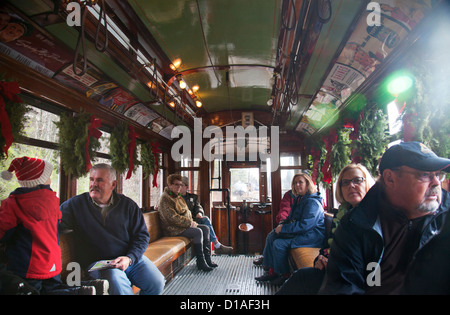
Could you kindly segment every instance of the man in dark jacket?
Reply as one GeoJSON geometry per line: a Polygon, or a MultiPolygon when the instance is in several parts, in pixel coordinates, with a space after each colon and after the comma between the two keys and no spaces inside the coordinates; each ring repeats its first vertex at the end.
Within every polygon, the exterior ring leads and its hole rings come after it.
{"type": "MultiPolygon", "coordinates": [[[[428,295],[432,294],[439,295],[450,295],[450,232],[450,216],[447,215],[443,226],[437,235],[424,245],[422,249],[415,255],[406,275],[404,293],[407,294],[413,294],[428,295]]],[[[450,209],[450,202],[449,193],[445,193],[440,207],[446,209],[450,209]]]]}
{"type": "Polygon", "coordinates": [[[109,294],[133,294],[131,283],[140,288],[140,294],[161,294],[164,286],[164,277],[152,262],[143,255],[149,243],[149,234],[142,214],[136,203],[129,198],[114,191],[117,184],[115,170],[107,164],[97,164],[90,170],[89,192],[74,197],[61,204],[62,218],[60,229],[74,230],[76,234],[76,241],[77,255],[83,267],[92,267],[98,260],[111,260],[108,269],[91,271],[89,276],[108,280],[110,285],[109,294]]]}
{"type": "Polygon", "coordinates": [[[388,149],[383,156],[379,165],[380,177],[377,182],[367,194],[359,206],[345,216],[336,231],[329,258],[326,279],[321,290],[321,294],[401,294],[408,266],[414,255],[421,251],[421,247],[431,239],[442,227],[449,205],[445,201],[440,208],[441,201],[448,200],[449,193],[441,188],[441,182],[445,177],[443,171],[448,172],[450,168],[450,159],[440,158],[424,145],[418,142],[403,142],[388,149]]]}

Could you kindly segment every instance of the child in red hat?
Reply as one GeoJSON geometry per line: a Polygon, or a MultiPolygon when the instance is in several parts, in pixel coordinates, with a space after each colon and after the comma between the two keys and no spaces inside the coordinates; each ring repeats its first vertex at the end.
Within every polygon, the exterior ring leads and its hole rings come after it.
{"type": "Polygon", "coordinates": [[[1,173],[3,179],[10,180],[15,174],[21,186],[12,192],[0,205],[0,241],[6,244],[7,269],[15,275],[25,279],[41,293],[48,293],[62,284],[59,277],[62,268],[61,263],[61,252],[58,241],[57,227],[61,218],[61,212],[59,208],[59,199],[50,187],[50,178],[53,168],[52,164],[44,160],[27,157],[21,157],[13,160],[8,170],[1,173]]]}

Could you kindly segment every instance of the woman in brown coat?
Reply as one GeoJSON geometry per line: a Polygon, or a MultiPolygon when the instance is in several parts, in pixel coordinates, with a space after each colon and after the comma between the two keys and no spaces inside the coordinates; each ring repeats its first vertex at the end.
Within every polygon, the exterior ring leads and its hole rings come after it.
{"type": "Polygon", "coordinates": [[[194,246],[194,250],[196,257],[197,266],[199,270],[210,271],[218,265],[211,261],[210,232],[208,226],[196,223],[193,219],[190,211],[180,193],[182,182],[182,177],[178,174],[173,174],[168,176],[167,180],[167,184],[161,197],[159,202],[158,209],[160,216],[161,223],[164,234],[168,236],[184,236],[193,239],[194,246]]]}

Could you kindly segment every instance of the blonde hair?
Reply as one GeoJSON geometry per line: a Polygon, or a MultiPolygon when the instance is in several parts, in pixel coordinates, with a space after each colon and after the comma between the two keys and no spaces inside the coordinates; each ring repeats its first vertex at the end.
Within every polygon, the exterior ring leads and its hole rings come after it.
{"type": "Polygon", "coordinates": [[[336,200],[341,204],[347,202],[343,197],[341,188],[341,184],[340,184],[345,172],[349,170],[356,169],[360,170],[363,173],[365,189],[366,194],[371,187],[372,187],[375,182],[373,178],[370,174],[366,167],[360,164],[357,164],[353,163],[344,167],[341,171],[338,177],[337,182],[336,188],[335,195],[336,200]]]}
{"type": "Polygon", "coordinates": [[[317,192],[317,188],[309,175],[305,173],[298,173],[294,175],[291,182],[291,187],[292,193],[296,196],[298,195],[295,189],[295,179],[298,177],[302,177],[306,180],[307,184],[307,192],[308,194],[312,194],[317,192]]]}

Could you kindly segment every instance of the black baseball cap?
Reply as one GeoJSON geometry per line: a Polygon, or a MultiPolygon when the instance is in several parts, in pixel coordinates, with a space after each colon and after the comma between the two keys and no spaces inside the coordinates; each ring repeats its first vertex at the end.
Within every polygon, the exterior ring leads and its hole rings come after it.
{"type": "Polygon", "coordinates": [[[399,144],[393,146],[386,150],[381,159],[379,166],[379,169],[381,176],[385,169],[395,169],[401,166],[406,166],[423,171],[441,171],[450,172],[450,159],[438,157],[437,155],[422,143],[414,141],[409,142],[402,142],[399,144]]]}

